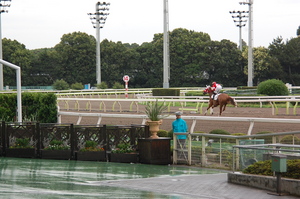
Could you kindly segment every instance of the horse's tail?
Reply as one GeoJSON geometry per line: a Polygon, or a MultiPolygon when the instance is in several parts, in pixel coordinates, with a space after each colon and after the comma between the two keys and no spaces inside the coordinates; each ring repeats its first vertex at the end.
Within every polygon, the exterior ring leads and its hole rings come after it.
{"type": "Polygon", "coordinates": [[[235,105],[233,106],[237,107],[237,103],[235,102],[233,98],[229,97],[229,100],[230,104],[235,105]]]}

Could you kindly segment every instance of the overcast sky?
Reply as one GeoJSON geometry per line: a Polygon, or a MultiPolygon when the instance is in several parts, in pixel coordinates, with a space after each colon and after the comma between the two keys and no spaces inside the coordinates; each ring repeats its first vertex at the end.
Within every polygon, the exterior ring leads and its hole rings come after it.
{"type": "MultiPolygon", "coordinates": [[[[1,13],[2,38],[6,38],[17,41],[25,45],[27,49],[48,48],[53,47],[60,42],[60,38],[65,34],[71,33],[77,31],[83,32],[95,36],[96,32],[92,25],[87,13],[95,13],[95,4],[99,1],[91,0],[12,0],[8,13],[1,13]]],[[[235,10],[248,11],[249,5],[240,5],[238,0],[169,0],[169,17],[170,23],[169,27],[170,31],[177,28],[184,28],[195,31],[208,33],[212,40],[220,41],[225,38],[238,44],[239,38],[239,28],[234,23],[229,12],[235,10]]],[[[120,41],[123,43],[136,43],[140,44],[152,41],[155,33],[163,33],[163,0],[109,0],[110,4],[109,15],[103,29],[101,29],[101,40],[106,39],[116,42],[120,41]]],[[[254,47],[263,46],[267,47],[276,37],[282,36],[284,40],[296,37],[296,31],[300,23],[300,0],[254,0],[253,7],[253,23],[254,47]]],[[[242,37],[248,44],[248,22],[246,27],[242,28],[243,33],[242,37]]]]}

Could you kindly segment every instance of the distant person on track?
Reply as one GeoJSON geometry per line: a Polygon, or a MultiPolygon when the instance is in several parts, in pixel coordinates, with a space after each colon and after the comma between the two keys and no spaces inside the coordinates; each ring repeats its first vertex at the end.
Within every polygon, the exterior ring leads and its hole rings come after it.
{"type": "Polygon", "coordinates": [[[213,100],[217,100],[217,98],[215,96],[219,94],[222,88],[221,84],[215,83],[217,82],[212,82],[211,88],[213,92],[212,98],[213,100]]]}

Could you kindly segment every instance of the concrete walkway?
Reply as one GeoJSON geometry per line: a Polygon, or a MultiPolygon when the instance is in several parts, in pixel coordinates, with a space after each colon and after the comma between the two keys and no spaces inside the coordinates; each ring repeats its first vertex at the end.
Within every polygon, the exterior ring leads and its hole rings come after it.
{"type": "Polygon", "coordinates": [[[227,183],[227,171],[175,165],[124,164],[120,163],[77,161],[32,159],[12,158],[0,157],[0,198],[3,199],[74,199],[117,198],[130,199],[134,198],[151,199],[205,199],[209,198],[214,199],[271,199],[275,198],[286,199],[292,199],[298,197],[290,196],[279,196],[269,195],[267,191],[234,184],[227,183]]]}
{"type": "Polygon", "coordinates": [[[279,196],[268,194],[268,191],[248,187],[229,183],[227,183],[227,173],[221,173],[217,174],[213,174],[177,176],[158,177],[138,179],[122,180],[107,181],[101,182],[102,185],[119,187],[140,190],[155,192],[168,195],[177,196],[176,198],[192,198],[207,199],[205,198],[214,199],[272,199],[276,198],[285,199],[295,199],[300,197],[290,196],[279,196]]]}

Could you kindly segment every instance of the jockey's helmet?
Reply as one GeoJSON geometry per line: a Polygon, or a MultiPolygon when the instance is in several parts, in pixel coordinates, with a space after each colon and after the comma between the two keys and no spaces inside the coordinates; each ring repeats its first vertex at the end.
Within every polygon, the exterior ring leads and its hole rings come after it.
{"type": "Polygon", "coordinates": [[[216,84],[216,82],[212,82],[212,86],[215,86],[216,84]]]}

